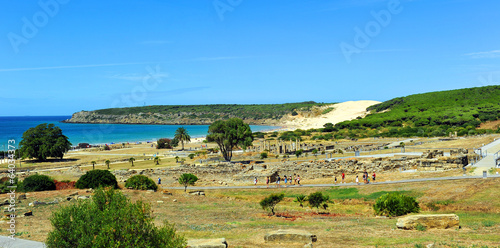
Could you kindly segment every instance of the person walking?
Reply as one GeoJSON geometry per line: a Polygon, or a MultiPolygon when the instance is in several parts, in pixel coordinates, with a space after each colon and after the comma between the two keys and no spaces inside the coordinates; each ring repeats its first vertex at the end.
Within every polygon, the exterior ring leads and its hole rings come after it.
{"type": "Polygon", "coordinates": [[[359,185],[359,180],[358,175],[356,175],[356,179],[354,180],[356,180],[356,184],[359,185]]]}
{"type": "Polygon", "coordinates": [[[294,185],[295,185],[297,181],[297,177],[295,173],[293,174],[294,180],[294,185]]]}
{"type": "Polygon", "coordinates": [[[266,179],[266,187],[269,188],[269,184],[270,180],[269,175],[266,179]]]}
{"type": "Polygon", "coordinates": [[[342,178],[342,183],[345,183],[345,175],[343,172],[341,176],[342,178]]]}
{"type": "Polygon", "coordinates": [[[284,175],[284,186],[287,187],[287,177],[288,176],[284,175]]]}
{"type": "Polygon", "coordinates": [[[301,186],[300,183],[300,175],[297,175],[297,182],[299,186],[301,186]]]}
{"type": "Polygon", "coordinates": [[[292,175],[289,175],[289,184],[292,185],[292,175]]]}
{"type": "Polygon", "coordinates": [[[334,180],[334,184],[338,183],[337,182],[337,177],[335,176],[334,180]]]}
{"type": "Polygon", "coordinates": [[[158,177],[158,184],[161,184],[161,179],[162,178],[158,177]]]}
{"type": "Polygon", "coordinates": [[[280,185],[280,179],[281,179],[279,175],[277,176],[277,180],[276,183],[278,189],[280,185]]]}
{"type": "Polygon", "coordinates": [[[258,179],[257,181],[257,177],[255,177],[254,180],[254,185],[256,186],[258,179]]]}
{"type": "Polygon", "coordinates": [[[374,184],[375,183],[376,177],[375,171],[372,176],[372,180],[374,184]]]}

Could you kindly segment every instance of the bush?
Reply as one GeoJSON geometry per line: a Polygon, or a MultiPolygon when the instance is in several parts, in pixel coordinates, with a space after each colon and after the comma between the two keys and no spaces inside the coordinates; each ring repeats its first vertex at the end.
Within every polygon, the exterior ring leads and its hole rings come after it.
{"type": "Polygon", "coordinates": [[[392,192],[394,193],[389,193],[379,197],[373,207],[377,215],[383,215],[392,217],[393,216],[399,216],[404,215],[410,213],[419,213],[420,209],[419,205],[415,198],[398,193],[392,192]]]}
{"type": "Polygon", "coordinates": [[[110,186],[116,189],[118,188],[118,186],[116,178],[110,171],[106,170],[91,170],[93,171],[88,171],[86,174],[79,178],[80,179],[76,182],[75,187],[80,189],[89,188],[99,188],[100,186],[105,187],[110,186]]]}
{"type": "Polygon", "coordinates": [[[132,188],[138,190],[146,190],[151,189],[157,191],[158,187],[154,181],[148,177],[143,175],[137,175],[130,177],[126,182],[125,187],[130,188],[132,188]]]}
{"type": "Polygon", "coordinates": [[[194,185],[195,183],[198,179],[195,175],[187,173],[185,173],[181,175],[178,180],[179,183],[185,186],[185,193],[188,185],[194,185]]]}
{"type": "Polygon", "coordinates": [[[38,191],[55,190],[56,186],[53,180],[49,176],[43,175],[31,175],[24,179],[22,183],[21,190],[27,192],[38,191]]]}
{"type": "Polygon", "coordinates": [[[267,152],[263,152],[260,154],[260,158],[263,159],[269,158],[268,157],[268,153],[267,152]]]}
{"type": "Polygon", "coordinates": [[[157,141],[157,145],[156,148],[159,149],[172,149],[172,140],[170,139],[164,138],[162,138],[157,141]]]}
{"type": "Polygon", "coordinates": [[[283,192],[282,194],[272,194],[269,196],[265,198],[259,203],[261,207],[265,210],[270,210],[273,216],[275,214],[274,210],[276,205],[281,201],[283,200],[284,196],[283,192]]]}
{"type": "Polygon", "coordinates": [[[13,184],[10,182],[11,178],[9,177],[2,177],[0,180],[0,193],[9,193],[11,189],[12,188],[7,188],[10,186],[17,186],[17,190],[21,190],[21,184],[22,183],[18,182],[18,178],[16,176],[13,180],[13,184]]]}
{"type": "Polygon", "coordinates": [[[329,197],[325,195],[324,195],[320,192],[314,192],[316,193],[312,193],[307,197],[307,201],[308,201],[310,206],[313,207],[319,208],[321,206],[325,209],[329,206],[326,204],[329,200],[329,197]]]}
{"type": "Polygon", "coordinates": [[[50,218],[53,229],[48,235],[46,242],[47,248],[94,247],[104,248],[111,247],[123,247],[127,248],[138,247],[168,247],[179,248],[187,246],[184,238],[176,233],[174,227],[165,222],[163,227],[156,227],[153,222],[152,212],[149,205],[140,201],[133,203],[121,193],[112,189],[104,190],[98,189],[90,200],[82,201],[62,207],[54,212],[50,218]]]}

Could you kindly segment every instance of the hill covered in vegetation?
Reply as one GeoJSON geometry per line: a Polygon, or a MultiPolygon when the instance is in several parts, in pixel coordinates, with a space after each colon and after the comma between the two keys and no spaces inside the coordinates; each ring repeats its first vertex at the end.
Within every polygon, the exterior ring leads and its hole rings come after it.
{"type": "Polygon", "coordinates": [[[236,117],[243,119],[246,123],[253,124],[278,125],[282,119],[287,116],[302,115],[307,116],[321,114],[324,108],[332,104],[321,103],[311,102],[276,104],[256,104],[248,105],[226,104],[202,105],[159,105],[138,107],[120,108],[113,108],[90,111],[83,111],[73,114],[72,118],[64,122],[81,123],[107,123],[152,124],[210,124],[215,121],[236,117]]]}
{"type": "Polygon", "coordinates": [[[331,130],[349,137],[388,136],[441,136],[456,132],[461,135],[489,132],[485,130],[477,130],[481,123],[498,120],[500,119],[500,86],[481,87],[417,94],[404,97],[400,97],[371,106],[367,109],[372,112],[364,118],[342,122],[335,125],[331,130]]]}

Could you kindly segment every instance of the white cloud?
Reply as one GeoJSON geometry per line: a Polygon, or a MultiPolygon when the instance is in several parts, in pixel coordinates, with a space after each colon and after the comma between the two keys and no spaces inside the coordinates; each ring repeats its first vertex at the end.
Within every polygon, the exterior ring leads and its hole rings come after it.
{"type": "Polygon", "coordinates": [[[482,52],[470,53],[464,55],[471,57],[472,58],[496,58],[500,57],[500,50],[494,50],[490,51],[482,52]]]}

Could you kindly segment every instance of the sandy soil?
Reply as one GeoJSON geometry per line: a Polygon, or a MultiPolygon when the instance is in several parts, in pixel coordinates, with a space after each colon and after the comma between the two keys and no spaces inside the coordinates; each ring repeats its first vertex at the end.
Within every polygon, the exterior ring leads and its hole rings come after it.
{"type": "Polygon", "coordinates": [[[290,129],[294,129],[298,128],[303,129],[317,128],[321,128],[326,123],[331,123],[335,124],[343,121],[350,120],[354,119],[361,116],[362,117],[367,114],[366,108],[381,102],[369,100],[362,100],[360,101],[349,101],[332,105],[324,108],[333,107],[335,108],[327,114],[321,115],[314,117],[304,117],[300,115],[296,116],[291,116],[289,120],[285,122],[284,126],[288,127],[290,129]]]}

